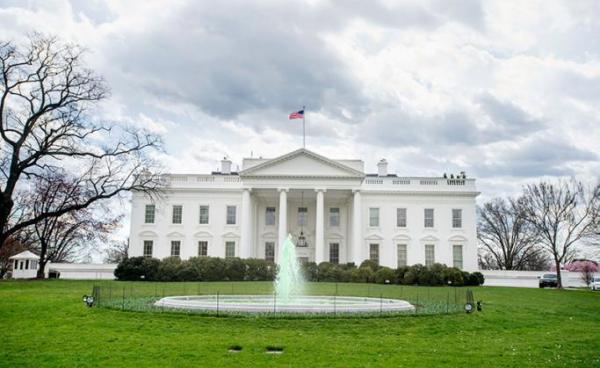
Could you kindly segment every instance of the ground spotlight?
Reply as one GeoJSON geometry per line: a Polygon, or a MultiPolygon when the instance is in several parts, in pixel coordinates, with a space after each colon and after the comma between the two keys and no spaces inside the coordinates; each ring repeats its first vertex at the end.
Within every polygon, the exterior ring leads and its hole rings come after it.
{"type": "Polygon", "coordinates": [[[92,307],[94,303],[95,300],[93,296],[84,295],[82,298],[82,300],[88,307],[92,307]]]}

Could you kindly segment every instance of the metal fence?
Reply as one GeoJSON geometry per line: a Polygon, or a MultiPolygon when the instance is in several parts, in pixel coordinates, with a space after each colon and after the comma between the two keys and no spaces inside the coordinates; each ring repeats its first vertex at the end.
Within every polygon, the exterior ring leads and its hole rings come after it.
{"type": "MultiPolygon", "coordinates": [[[[184,310],[156,306],[154,303],[162,298],[172,296],[203,296],[212,295],[216,297],[252,295],[261,295],[273,298],[273,311],[261,313],[250,313],[254,315],[297,317],[304,318],[307,314],[284,312],[277,309],[278,303],[270,282],[175,282],[171,283],[151,282],[101,282],[93,286],[94,306],[104,308],[132,311],[138,311],[162,313],[181,313],[211,315],[248,315],[249,313],[219,310],[217,299],[217,310],[184,310]]],[[[354,314],[360,316],[405,315],[431,315],[465,312],[465,304],[469,303],[475,308],[475,298],[471,289],[456,287],[427,287],[396,285],[340,283],[307,283],[306,295],[332,296],[335,304],[336,297],[350,296],[374,298],[379,298],[382,302],[386,299],[400,299],[408,302],[415,307],[413,311],[389,312],[382,309],[374,312],[354,314]]],[[[336,312],[334,303],[333,313],[319,313],[320,316],[348,316],[348,313],[336,312]]]]}

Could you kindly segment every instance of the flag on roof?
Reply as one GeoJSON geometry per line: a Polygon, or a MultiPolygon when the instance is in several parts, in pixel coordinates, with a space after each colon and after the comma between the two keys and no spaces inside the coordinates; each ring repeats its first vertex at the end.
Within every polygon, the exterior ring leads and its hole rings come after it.
{"type": "Polygon", "coordinates": [[[300,119],[304,117],[304,110],[299,110],[301,111],[294,112],[289,115],[289,119],[300,119]]]}

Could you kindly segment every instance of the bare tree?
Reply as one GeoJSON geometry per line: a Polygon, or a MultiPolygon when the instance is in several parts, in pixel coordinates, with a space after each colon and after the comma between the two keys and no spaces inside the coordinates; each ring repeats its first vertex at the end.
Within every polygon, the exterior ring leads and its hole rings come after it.
{"type": "Polygon", "coordinates": [[[124,241],[117,241],[110,244],[109,247],[105,250],[105,254],[104,263],[119,263],[128,257],[128,242],[124,241]]]}
{"type": "Polygon", "coordinates": [[[140,130],[122,128],[117,125],[98,121],[90,115],[91,108],[108,95],[108,89],[103,79],[84,66],[82,49],[76,45],[61,42],[54,38],[33,35],[26,46],[18,46],[10,42],[0,42],[0,249],[8,237],[43,220],[86,208],[97,201],[121,195],[126,192],[135,190],[152,194],[161,186],[159,175],[149,175],[146,169],[155,167],[155,163],[148,154],[161,146],[159,138],[140,130]],[[47,177],[58,168],[67,168],[76,179],[74,183],[82,194],[68,200],[60,208],[34,214],[21,212],[15,204],[16,195],[28,178],[47,177]]]}
{"type": "MultiPolygon", "coordinates": [[[[52,217],[46,217],[23,230],[32,242],[32,248],[40,254],[37,278],[43,278],[46,262],[70,262],[80,253],[98,242],[106,242],[108,234],[116,227],[122,216],[118,215],[113,215],[110,209],[101,203],[96,203],[84,209],[67,212],[60,216],[52,217]]],[[[35,216],[45,213],[59,211],[73,200],[77,201],[79,196],[85,196],[80,187],[76,178],[71,177],[61,171],[45,177],[35,177],[33,190],[26,192],[27,197],[21,201],[28,212],[35,216]]]]}
{"type": "Polygon", "coordinates": [[[540,256],[540,249],[536,246],[537,238],[537,233],[535,229],[526,219],[526,213],[522,204],[522,199],[508,200],[497,198],[478,207],[478,238],[483,249],[483,259],[487,267],[508,270],[521,270],[526,268],[533,259],[540,256]]]}
{"type": "Polygon", "coordinates": [[[558,287],[562,289],[561,265],[571,259],[575,255],[576,245],[581,241],[592,236],[599,215],[597,202],[600,198],[600,185],[591,190],[586,191],[582,183],[574,181],[560,181],[556,183],[543,182],[526,186],[524,190],[524,204],[527,220],[536,230],[540,237],[540,243],[552,256],[556,268],[558,287]]]}

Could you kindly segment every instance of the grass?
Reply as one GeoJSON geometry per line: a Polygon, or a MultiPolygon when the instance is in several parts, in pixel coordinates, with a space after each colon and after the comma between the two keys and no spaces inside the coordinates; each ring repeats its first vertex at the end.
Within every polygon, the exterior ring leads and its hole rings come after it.
{"type": "MultiPolygon", "coordinates": [[[[346,367],[350,366],[431,367],[481,366],[494,367],[600,367],[600,293],[583,290],[552,290],[482,287],[474,289],[475,299],[484,301],[483,312],[374,318],[319,318],[311,319],[207,316],[191,314],[124,311],[105,308],[86,308],[80,296],[91,293],[92,281],[1,281],[0,286],[0,324],[3,338],[0,347],[0,367],[102,367],[173,366],[184,367],[251,366],[346,367]],[[267,354],[267,350],[276,347],[281,354],[267,354]],[[233,346],[238,353],[229,352],[233,346]]],[[[189,283],[181,284],[104,282],[112,291],[133,291],[135,297],[164,293],[207,293],[216,291],[239,294],[270,292],[269,283],[189,283]]],[[[421,288],[386,285],[338,284],[338,294],[411,298],[418,293],[422,301],[453,298],[454,288],[421,288]]],[[[331,294],[336,285],[322,283],[309,285],[311,294],[331,294]]],[[[464,288],[456,292],[464,301],[464,288]]]]}

